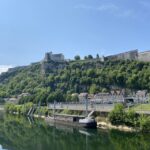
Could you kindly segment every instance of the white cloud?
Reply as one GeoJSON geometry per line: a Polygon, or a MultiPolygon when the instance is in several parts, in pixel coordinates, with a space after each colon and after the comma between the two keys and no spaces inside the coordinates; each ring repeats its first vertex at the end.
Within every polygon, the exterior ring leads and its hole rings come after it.
{"type": "Polygon", "coordinates": [[[140,2],[139,0],[139,4],[146,8],[150,8],[150,1],[145,0],[141,0],[140,2]]]}
{"type": "Polygon", "coordinates": [[[117,9],[119,9],[117,5],[111,4],[106,4],[99,6],[97,9],[100,11],[114,11],[112,12],[117,11],[119,10],[117,9]]]}
{"type": "Polygon", "coordinates": [[[83,5],[78,5],[74,8],[78,9],[89,10],[100,12],[105,13],[112,15],[116,17],[133,17],[134,15],[134,11],[130,9],[126,9],[122,8],[117,5],[110,3],[106,3],[108,4],[102,4],[98,6],[92,6],[81,4],[83,5]]]}
{"type": "Polygon", "coordinates": [[[4,72],[8,71],[9,68],[12,68],[12,65],[0,65],[0,75],[3,71],[4,72]]]}
{"type": "Polygon", "coordinates": [[[82,4],[75,6],[76,9],[90,10],[101,11],[114,11],[118,10],[118,6],[117,6],[113,4],[104,4],[97,6],[93,6],[82,4]]]}
{"type": "Polygon", "coordinates": [[[77,9],[81,9],[90,10],[94,9],[92,10],[96,9],[92,6],[85,5],[83,4],[79,4],[81,5],[77,5],[73,8],[77,9]]]}
{"type": "Polygon", "coordinates": [[[121,11],[123,12],[115,15],[118,15],[120,17],[133,17],[134,15],[134,14],[133,10],[124,10],[126,11],[121,11]]]}

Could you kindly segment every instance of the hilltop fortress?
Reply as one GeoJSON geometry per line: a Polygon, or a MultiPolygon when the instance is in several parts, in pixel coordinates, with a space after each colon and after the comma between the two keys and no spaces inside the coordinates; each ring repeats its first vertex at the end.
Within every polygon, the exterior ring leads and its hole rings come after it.
{"type": "Polygon", "coordinates": [[[42,74],[46,74],[52,72],[50,73],[56,72],[54,71],[58,69],[62,69],[66,66],[66,62],[63,54],[59,53],[61,54],[54,54],[51,52],[47,52],[49,53],[46,53],[44,58],[41,62],[41,70],[42,74]]]}
{"type": "Polygon", "coordinates": [[[58,62],[63,62],[65,59],[63,54],[62,53],[58,54],[54,54],[51,52],[49,52],[45,54],[45,56],[44,61],[47,62],[53,61],[58,62]]]}
{"type": "MultiPolygon", "coordinates": [[[[44,58],[41,62],[41,68],[42,74],[50,73],[51,72],[55,72],[55,70],[60,69],[64,69],[62,68],[66,67],[67,63],[68,63],[65,58],[63,54],[62,53],[58,54],[54,54],[51,52],[47,52],[49,53],[46,53],[44,58]]],[[[137,48],[136,50],[126,51],[128,52],[121,53],[114,55],[112,55],[100,58],[93,58],[93,60],[107,61],[108,60],[112,61],[119,60],[134,60],[146,62],[150,62],[150,49],[149,51],[139,52],[137,48]]]]}
{"type": "MultiPolygon", "coordinates": [[[[132,50],[125,52],[113,55],[106,56],[102,57],[105,59],[98,58],[102,61],[111,60],[135,60],[147,62],[150,62],[150,50],[142,52],[139,52],[138,49],[134,49],[136,50],[132,50]]],[[[64,55],[62,53],[58,54],[54,54],[51,52],[49,52],[45,54],[45,57],[42,62],[62,62],[66,61],[64,55]]]]}

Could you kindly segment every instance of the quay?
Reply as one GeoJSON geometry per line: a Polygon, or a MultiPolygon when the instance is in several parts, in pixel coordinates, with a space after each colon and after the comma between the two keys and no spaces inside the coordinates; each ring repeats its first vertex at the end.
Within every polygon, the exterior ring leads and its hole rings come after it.
{"type": "MultiPolygon", "coordinates": [[[[94,111],[102,116],[107,116],[109,112],[110,112],[114,109],[115,103],[113,104],[92,104],[88,103],[86,107],[84,103],[56,103],[55,106],[54,106],[54,104],[53,103],[49,103],[48,105],[48,109],[51,110],[53,110],[54,108],[55,107],[55,111],[56,110],[63,110],[67,109],[65,110],[80,111],[87,111],[86,113],[86,114],[92,111],[94,111]],[[86,109],[87,106],[87,110],[86,109]]],[[[138,113],[136,114],[141,114],[150,115],[150,111],[149,110],[145,111],[147,110],[142,110],[143,109],[134,112],[138,113]]],[[[134,103],[133,105],[135,105],[134,103]]]]}
{"type": "Polygon", "coordinates": [[[61,110],[65,109],[72,110],[82,111],[86,109],[86,107],[88,107],[88,111],[94,111],[92,110],[99,112],[109,112],[113,110],[114,106],[114,104],[87,104],[87,106],[84,105],[86,104],[80,103],[57,103],[56,102],[55,107],[53,103],[49,103],[48,105],[48,109],[52,109],[61,110]]]}

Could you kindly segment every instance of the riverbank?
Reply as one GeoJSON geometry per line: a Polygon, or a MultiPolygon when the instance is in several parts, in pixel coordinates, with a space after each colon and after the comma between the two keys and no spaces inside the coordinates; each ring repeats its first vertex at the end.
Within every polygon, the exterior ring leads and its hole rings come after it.
{"type": "Polygon", "coordinates": [[[108,117],[97,116],[95,119],[96,119],[97,124],[97,128],[110,130],[113,129],[125,132],[138,132],[139,130],[139,129],[132,127],[124,125],[114,125],[109,121],[108,117]]]}
{"type": "MultiPolygon", "coordinates": [[[[134,131],[136,130],[144,132],[150,132],[150,117],[146,115],[140,114],[138,114],[132,110],[126,111],[123,105],[121,104],[117,104],[114,109],[109,113],[106,114],[95,112],[95,114],[93,114],[93,117],[102,117],[106,119],[102,120],[96,120],[98,124],[98,127],[101,128],[116,129],[126,131],[134,131]]],[[[9,104],[5,105],[5,109],[6,113],[10,113],[15,114],[27,116],[43,118],[45,119],[47,115],[48,116],[53,116],[54,114],[53,110],[50,110],[46,107],[34,107],[36,106],[32,103],[27,103],[23,105],[19,105],[9,104]]],[[[61,116],[62,114],[71,115],[83,115],[84,111],[74,111],[66,109],[62,110],[55,110],[55,114],[61,115],[59,120],[61,121],[61,116]]]]}
{"type": "Polygon", "coordinates": [[[116,126],[111,124],[112,123],[104,122],[97,122],[97,127],[103,129],[113,129],[126,132],[136,132],[140,131],[132,127],[130,127],[123,125],[116,126]]]}

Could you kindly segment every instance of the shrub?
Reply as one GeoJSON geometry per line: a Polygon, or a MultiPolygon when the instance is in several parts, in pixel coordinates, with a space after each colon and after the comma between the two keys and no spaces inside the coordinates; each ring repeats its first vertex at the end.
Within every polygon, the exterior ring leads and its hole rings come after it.
{"type": "Polygon", "coordinates": [[[36,110],[36,112],[37,114],[47,116],[48,114],[48,108],[46,107],[40,107],[40,108],[36,110]]]}
{"type": "Polygon", "coordinates": [[[125,113],[125,120],[124,120],[126,125],[131,126],[136,126],[138,123],[138,116],[139,118],[138,114],[134,113],[136,112],[132,110],[129,110],[129,111],[125,113]]]}
{"type": "Polygon", "coordinates": [[[32,102],[28,102],[28,103],[21,105],[21,106],[20,110],[21,114],[26,115],[27,115],[27,114],[29,111],[32,106],[33,108],[33,103],[32,102]]]}
{"type": "Polygon", "coordinates": [[[141,131],[146,132],[148,132],[149,131],[150,133],[150,117],[142,115],[141,117],[140,115],[139,124],[140,122],[140,127],[141,131]]]}
{"type": "Polygon", "coordinates": [[[72,114],[72,111],[68,109],[64,109],[61,113],[62,114],[72,114]]]}
{"type": "Polygon", "coordinates": [[[16,105],[12,103],[6,103],[5,106],[5,111],[8,113],[15,113],[13,112],[20,114],[26,115],[29,111],[32,106],[33,108],[33,103],[29,102],[30,103],[27,103],[23,105],[16,105]]]}
{"type": "Polygon", "coordinates": [[[114,110],[109,113],[108,118],[110,122],[114,125],[122,125],[124,124],[128,126],[133,126],[131,127],[135,126],[139,126],[139,115],[134,112],[136,111],[130,110],[127,112],[124,111],[124,107],[123,104],[117,104],[114,109],[114,110]]]}
{"type": "Polygon", "coordinates": [[[114,110],[111,111],[108,116],[109,121],[114,125],[119,125],[124,124],[124,119],[125,115],[124,108],[123,104],[116,104],[114,110]]]}
{"type": "Polygon", "coordinates": [[[6,103],[4,107],[6,112],[9,113],[9,112],[13,112],[15,109],[15,105],[11,103],[6,103]]]}
{"type": "Polygon", "coordinates": [[[22,106],[20,105],[16,105],[16,112],[17,110],[18,114],[22,114],[21,113],[22,106]]]}

